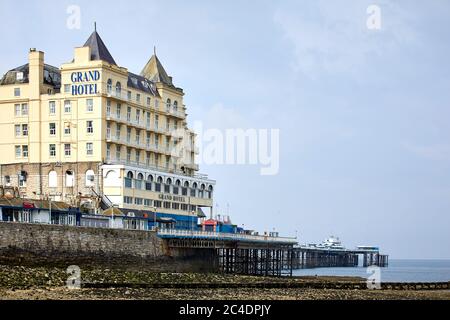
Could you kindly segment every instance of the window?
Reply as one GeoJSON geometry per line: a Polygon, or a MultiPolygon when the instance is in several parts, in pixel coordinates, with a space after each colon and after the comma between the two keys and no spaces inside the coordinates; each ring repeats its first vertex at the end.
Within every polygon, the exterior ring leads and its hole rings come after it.
{"type": "Polygon", "coordinates": [[[65,122],[64,125],[64,134],[66,135],[70,135],[71,131],[70,124],[69,122],[65,122]]]}
{"type": "Polygon", "coordinates": [[[112,123],[108,122],[105,124],[107,125],[106,128],[106,137],[107,139],[111,139],[111,124],[112,123]]]}
{"type": "Polygon", "coordinates": [[[166,156],[166,169],[170,168],[169,167],[170,157],[168,156],[166,156]]]}
{"type": "Polygon", "coordinates": [[[93,170],[87,170],[85,174],[85,184],[87,187],[91,187],[94,186],[95,182],[95,174],[93,170]]]}
{"type": "Polygon", "coordinates": [[[64,91],[65,93],[69,93],[70,91],[70,84],[65,84],[64,87],[64,91]]]}
{"type": "Polygon", "coordinates": [[[127,148],[127,153],[126,160],[128,163],[131,162],[131,149],[129,148],[127,148]]]}
{"type": "Polygon", "coordinates": [[[27,116],[28,114],[28,104],[25,103],[21,105],[21,112],[22,116],[27,116]]]}
{"type": "Polygon", "coordinates": [[[121,95],[121,84],[122,83],[118,82],[116,84],[116,96],[120,97],[121,95]]]}
{"type": "Polygon", "coordinates": [[[27,145],[23,145],[22,148],[22,154],[23,158],[28,158],[29,154],[28,147],[27,145]]]}
{"type": "Polygon", "coordinates": [[[132,188],[133,174],[130,170],[127,174],[127,175],[124,179],[125,184],[125,188],[132,188]]]}
{"type": "Polygon", "coordinates": [[[120,160],[121,158],[121,147],[120,145],[116,145],[116,160],[120,160]]]}
{"type": "Polygon", "coordinates": [[[171,130],[170,129],[170,119],[168,118],[167,117],[166,126],[167,131],[171,130]]]}
{"type": "Polygon", "coordinates": [[[140,143],[140,130],[136,130],[136,134],[135,139],[136,145],[139,145],[140,143]]]}
{"type": "Polygon", "coordinates": [[[151,113],[147,112],[146,117],[146,123],[147,127],[150,127],[150,114],[151,113]]]}
{"type": "Polygon", "coordinates": [[[140,151],[138,150],[135,151],[135,156],[136,164],[139,164],[140,162],[140,151]]]}
{"type": "Polygon", "coordinates": [[[53,115],[56,114],[56,106],[55,101],[50,101],[49,104],[49,114],[53,115]]]}
{"type": "Polygon", "coordinates": [[[106,115],[109,117],[111,114],[111,101],[109,100],[107,100],[106,109],[106,115]]]}
{"type": "Polygon", "coordinates": [[[155,129],[158,129],[159,121],[159,116],[157,115],[155,115],[155,129]]]}
{"type": "Polygon", "coordinates": [[[86,108],[87,112],[93,112],[93,99],[87,99],[86,102],[86,108]]]}
{"type": "Polygon", "coordinates": [[[169,149],[170,149],[170,137],[166,137],[166,148],[169,149]]]}
{"type": "Polygon", "coordinates": [[[5,181],[5,185],[9,185],[11,183],[11,179],[9,175],[7,175],[4,177],[5,181]]]}
{"type": "Polygon", "coordinates": [[[155,137],[155,145],[156,149],[158,149],[159,141],[159,135],[156,134],[155,137]]]}
{"type": "Polygon", "coordinates": [[[131,107],[127,107],[127,121],[130,122],[131,120],[131,107]]]}
{"type": "Polygon", "coordinates": [[[54,144],[50,144],[49,147],[49,156],[51,157],[55,157],[56,155],[56,145],[54,144]]]}
{"type": "Polygon", "coordinates": [[[151,138],[150,132],[147,132],[146,135],[146,145],[148,149],[150,146],[150,136],[151,138]]]}
{"type": "Polygon", "coordinates": [[[130,90],[129,92],[128,90],[127,95],[128,100],[131,100],[132,98],[132,94],[130,90]]]}
{"type": "Polygon", "coordinates": [[[174,130],[178,130],[178,122],[176,119],[174,122],[174,130]]]}
{"type": "Polygon", "coordinates": [[[73,187],[74,185],[74,175],[73,171],[69,170],[67,170],[65,176],[66,179],[65,184],[66,187],[73,187]]]}
{"type": "Polygon", "coordinates": [[[159,100],[155,99],[155,109],[157,109],[158,111],[159,105],[159,100]]]}
{"type": "Polygon", "coordinates": [[[150,152],[146,152],[146,166],[150,166],[150,152]]]}
{"type": "Polygon", "coordinates": [[[116,139],[119,140],[120,140],[121,132],[121,126],[120,124],[116,124],[116,139]]]}
{"type": "Polygon", "coordinates": [[[109,79],[107,81],[107,93],[110,94],[112,93],[112,81],[113,80],[109,79]]]}
{"type": "Polygon", "coordinates": [[[28,124],[22,124],[22,135],[24,136],[28,136],[28,124]]]}
{"type": "Polygon", "coordinates": [[[132,197],[124,196],[124,203],[127,204],[131,204],[133,203],[133,199],[132,197]]]}
{"type": "Polygon", "coordinates": [[[116,116],[119,120],[121,117],[121,104],[118,103],[116,107],[116,116]]]}
{"type": "Polygon", "coordinates": [[[54,123],[49,123],[49,134],[53,136],[56,135],[56,124],[54,123]]]}
{"type": "Polygon", "coordinates": [[[170,112],[171,102],[171,100],[169,99],[167,99],[166,104],[166,111],[169,112],[170,112]]]}
{"type": "Polygon", "coordinates": [[[140,94],[136,94],[136,101],[139,102],[140,102],[140,99],[141,95],[140,94]]]}
{"type": "Polygon", "coordinates": [[[67,113],[71,113],[71,101],[69,100],[65,100],[64,103],[64,112],[67,113]]]}
{"type": "Polygon", "coordinates": [[[143,201],[143,199],[141,198],[135,198],[135,205],[142,205],[143,201]]]}
{"type": "Polygon", "coordinates": [[[56,171],[50,171],[48,175],[48,184],[49,188],[56,188],[57,186],[57,175],[56,171]]]}
{"type": "Polygon", "coordinates": [[[89,155],[93,155],[93,143],[89,143],[91,142],[87,143],[86,144],[86,154],[89,155]]]}
{"type": "Polygon", "coordinates": [[[136,110],[136,121],[139,125],[140,119],[140,110],[136,110]]]}
{"type": "Polygon", "coordinates": [[[153,206],[152,205],[152,200],[150,199],[144,199],[144,206],[149,207],[153,206]]]}
{"type": "Polygon", "coordinates": [[[20,95],[20,88],[14,88],[14,95],[15,97],[19,97],[20,95]]]}
{"type": "Polygon", "coordinates": [[[20,158],[21,156],[21,146],[17,146],[16,144],[15,149],[15,156],[16,158],[20,158]]]}
{"type": "Polygon", "coordinates": [[[69,144],[64,144],[64,152],[65,156],[70,156],[71,154],[71,145],[69,144]]]}
{"type": "Polygon", "coordinates": [[[176,112],[178,111],[178,105],[177,101],[174,101],[173,106],[173,111],[176,112]]]}
{"type": "Polygon", "coordinates": [[[130,143],[131,141],[131,128],[129,127],[127,127],[127,143],[130,143]]]}
{"type": "Polygon", "coordinates": [[[18,137],[21,135],[21,126],[19,125],[15,125],[15,136],[18,137]]]}
{"type": "Polygon", "coordinates": [[[151,102],[151,98],[149,97],[147,97],[147,105],[150,106],[151,102]]]}
{"type": "Polygon", "coordinates": [[[91,121],[87,121],[86,123],[87,133],[93,133],[93,121],[89,120],[91,121]]]}
{"type": "Polygon", "coordinates": [[[111,146],[112,145],[108,144],[106,146],[106,159],[109,160],[110,160],[111,154],[111,146]]]}
{"type": "Polygon", "coordinates": [[[20,116],[21,114],[21,108],[20,104],[15,104],[15,116],[20,116]]]}

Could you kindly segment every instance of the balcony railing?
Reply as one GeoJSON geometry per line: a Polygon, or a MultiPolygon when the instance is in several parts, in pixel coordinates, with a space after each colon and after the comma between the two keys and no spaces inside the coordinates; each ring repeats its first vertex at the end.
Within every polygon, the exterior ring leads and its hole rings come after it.
{"type": "Polygon", "coordinates": [[[189,230],[169,229],[158,229],[157,234],[162,237],[170,238],[173,237],[206,239],[225,240],[235,240],[257,242],[269,242],[289,244],[296,244],[297,242],[296,238],[282,237],[277,237],[261,235],[250,235],[244,234],[226,233],[216,232],[194,231],[189,230]]]}

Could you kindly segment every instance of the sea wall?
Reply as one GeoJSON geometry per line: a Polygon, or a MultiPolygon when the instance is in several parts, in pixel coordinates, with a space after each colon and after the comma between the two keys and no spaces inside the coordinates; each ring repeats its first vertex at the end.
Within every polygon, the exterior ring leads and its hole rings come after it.
{"type": "Polygon", "coordinates": [[[111,229],[35,224],[0,222],[0,264],[13,265],[46,266],[67,266],[71,265],[86,266],[101,266],[129,270],[151,270],[159,272],[180,272],[215,271],[217,267],[216,258],[214,250],[202,249],[169,249],[165,241],[157,237],[154,232],[146,231],[111,229]]]}

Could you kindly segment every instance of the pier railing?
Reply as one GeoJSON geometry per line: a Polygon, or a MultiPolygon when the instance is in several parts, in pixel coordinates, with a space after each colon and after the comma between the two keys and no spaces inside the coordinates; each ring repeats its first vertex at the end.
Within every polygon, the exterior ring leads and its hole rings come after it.
{"type": "Polygon", "coordinates": [[[295,244],[297,243],[297,239],[288,237],[277,237],[261,235],[233,234],[235,233],[210,232],[202,231],[181,230],[173,229],[158,229],[157,232],[158,236],[165,238],[184,238],[199,239],[222,240],[249,241],[254,242],[270,242],[274,243],[295,244]]]}

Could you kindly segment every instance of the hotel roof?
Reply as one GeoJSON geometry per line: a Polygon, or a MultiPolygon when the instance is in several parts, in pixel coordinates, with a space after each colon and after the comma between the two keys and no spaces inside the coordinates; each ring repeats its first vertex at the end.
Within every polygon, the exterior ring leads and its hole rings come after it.
{"type": "Polygon", "coordinates": [[[84,47],[90,47],[91,51],[91,60],[102,60],[107,62],[113,65],[117,65],[115,61],[104,43],[99,35],[96,30],[90,35],[90,36],[83,46],[84,47]]]}
{"type": "MultiPolygon", "coordinates": [[[[29,65],[28,63],[18,67],[10,70],[4,75],[0,81],[0,85],[21,84],[25,83],[29,83],[29,65]],[[22,77],[17,77],[17,73],[22,73],[22,77]]],[[[52,85],[57,88],[61,87],[60,86],[61,80],[61,74],[60,70],[56,67],[44,63],[44,84],[52,85]]]]}

